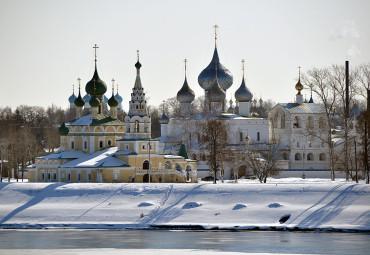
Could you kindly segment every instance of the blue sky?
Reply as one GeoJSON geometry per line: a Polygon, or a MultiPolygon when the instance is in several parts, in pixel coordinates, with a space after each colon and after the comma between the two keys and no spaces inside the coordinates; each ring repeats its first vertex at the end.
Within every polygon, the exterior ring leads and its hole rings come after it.
{"type": "Polygon", "coordinates": [[[93,44],[98,44],[98,68],[100,77],[108,84],[107,97],[111,96],[111,81],[113,77],[119,85],[119,91],[124,100],[123,105],[126,110],[135,78],[136,50],[140,50],[142,82],[150,104],[159,105],[163,99],[174,97],[183,84],[184,76],[184,58],[188,59],[188,83],[198,96],[204,94],[197,82],[198,75],[210,62],[214,47],[214,25],[218,24],[218,46],[221,63],[234,74],[234,85],[226,92],[229,100],[242,81],[241,58],[246,60],[246,84],[259,98],[261,93],[263,100],[271,99],[277,102],[289,102],[294,100],[294,87],[298,74],[298,66],[302,66],[302,71],[315,67],[324,67],[333,64],[342,64],[348,59],[351,66],[370,62],[370,14],[370,1],[311,0],[291,1],[232,1],[144,1],[35,1],[0,0],[0,6],[0,69],[2,97],[0,107],[9,106],[13,108],[21,104],[47,106],[54,104],[66,109],[73,84],[77,85],[77,78],[81,78],[82,90],[93,75],[94,63],[93,44]]]}

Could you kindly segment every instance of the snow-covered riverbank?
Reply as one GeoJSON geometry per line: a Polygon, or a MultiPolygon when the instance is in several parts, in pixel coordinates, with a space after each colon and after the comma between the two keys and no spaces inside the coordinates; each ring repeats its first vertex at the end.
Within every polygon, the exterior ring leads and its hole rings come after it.
{"type": "Polygon", "coordinates": [[[163,227],[170,226],[190,228],[192,226],[199,228],[211,229],[215,228],[224,229],[275,229],[299,229],[370,230],[370,185],[350,183],[339,181],[333,182],[326,180],[277,179],[263,185],[253,181],[247,181],[240,183],[222,183],[215,185],[210,183],[190,184],[160,184],[156,183],[146,184],[76,184],[54,183],[0,183],[0,228],[8,228],[140,228],[163,227]]]}

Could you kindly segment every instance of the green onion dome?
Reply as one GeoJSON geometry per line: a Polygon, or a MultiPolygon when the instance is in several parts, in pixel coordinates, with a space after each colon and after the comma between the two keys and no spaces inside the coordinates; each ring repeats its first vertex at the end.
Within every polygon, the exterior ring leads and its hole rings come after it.
{"type": "Polygon", "coordinates": [[[91,80],[86,84],[85,90],[88,94],[93,95],[102,95],[107,91],[107,87],[104,81],[101,80],[98,74],[97,69],[95,66],[95,71],[93,76],[91,80]]]}
{"type": "Polygon", "coordinates": [[[81,96],[80,92],[79,90],[79,94],[78,96],[75,100],[74,103],[76,107],[83,107],[85,105],[85,101],[81,96]]]}
{"type": "Polygon", "coordinates": [[[141,64],[138,60],[137,63],[135,65],[136,68],[139,69],[143,66],[141,64]]]}
{"type": "Polygon", "coordinates": [[[113,94],[112,96],[108,101],[108,105],[111,107],[117,107],[119,103],[119,102],[115,96],[113,94]]]}
{"type": "Polygon", "coordinates": [[[65,123],[63,123],[58,129],[59,134],[64,136],[68,135],[69,131],[69,130],[65,125],[65,123]]]}
{"type": "Polygon", "coordinates": [[[160,118],[159,121],[160,124],[168,124],[169,123],[169,119],[167,115],[164,113],[163,113],[160,118]]]}
{"type": "Polygon", "coordinates": [[[100,104],[100,100],[94,95],[93,95],[90,100],[89,103],[91,107],[98,107],[100,104]]]}

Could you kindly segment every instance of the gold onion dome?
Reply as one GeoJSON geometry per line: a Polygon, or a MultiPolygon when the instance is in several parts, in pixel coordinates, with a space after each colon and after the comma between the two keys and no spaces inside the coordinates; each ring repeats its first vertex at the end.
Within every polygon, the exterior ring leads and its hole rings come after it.
{"type": "Polygon", "coordinates": [[[240,86],[235,93],[235,98],[240,102],[248,102],[252,100],[253,96],[252,94],[246,86],[245,83],[244,74],[243,77],[242,82],[240,86]]]}
{"type": "Polygon", "coordinates": [[[194,100],[195,96],[195,95],[194,91],[190,88],[187,82],[187,78],[185,76],[185,80],[183,85],[181,89],[178,91],[177,96],[177,100],[181,103],[190,103],[194,100]]]}
{"type": "Polygon", "coordinates": [[[91,107],[98,107],[100,105],[100,101],[99,98],[96,97],[96,95],[93,95],[90,100],[89,103],[91,107]]]}
{"type": "Polygon", "coordinates": [[[300,81],[300,71],[301,67],[299,65],[298,69],[299,67],[299,79],[296,85],[295,86],[296,91],[297,89],[299,96],[301,94],[301,90],[303,90],[303,86],[300,81]]]}
{"type": "Polygon", "coordinates": [[[169,123],[169,119],[167,115],[163,112],[159,120],[159,123],[162,124],[168,124],[169,123]]]}
{"type": "Polygon", "coordinates": [[[216,78],[216,73],[215,62],[217,62],[217,76],[218,82],[220,87],[225,91],[232,86],[233,82],[233,76],[230,71],[226,68],[220,63],[217,48],[215,48],[214,52],[213,57],[209,65],[202,71],[198,77],[198,82],[201,87],[205,90],[209,91],[216,78]]]}

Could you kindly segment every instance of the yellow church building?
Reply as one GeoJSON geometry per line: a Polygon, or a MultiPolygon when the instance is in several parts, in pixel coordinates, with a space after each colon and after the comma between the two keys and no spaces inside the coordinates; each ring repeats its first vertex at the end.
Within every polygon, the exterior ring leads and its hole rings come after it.
{"type": "MultiPolygon", "coordinates": [[[[151,139],[151,119],[148,113],[144,90],[141,83],[140,74],[141,64],[138,59],[135,65],[137,73],[129,104],[129,111],[122,122],[117,117],[117,107],[120,103],[114,94],[114,86],[112,86],[112,97],[108,100],[109,114],[103,114],[103,107],[107,86],[99,77],[97,69],[96,48],[95,44],[95,69],[93,77],[86,85],[85,89],[88,96],[82,98],[80,88],[78,97],[74,99],[74,106],[76,110],[76,119],[68,123],[62,124],[59,129],[60,139],[60,147],[59,151],[48,155],[36,158],[35,167],[29,170],[28,176],[29,182],[88,182],[101,183],[124,182],[197,182],[197,161],[188,159],[185,146],[182,142],[178,155],[164,155],[161,151],[163,147],[158,139],[151,139]],[[89,106],[89,114],[83,115],[84,110],[89,106]],[[88,103],[83,98],[89,98],[88,103]]],[[[162,119],[168,119],[163,112],[162,119]]]]}

